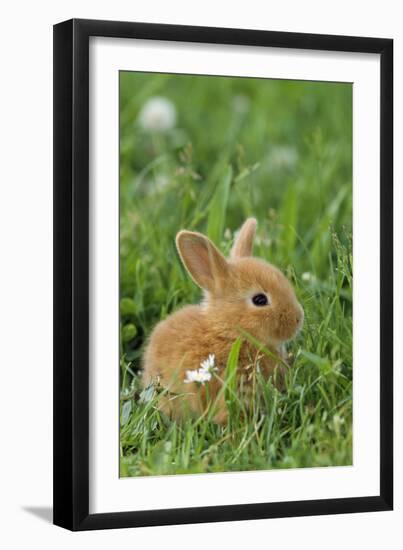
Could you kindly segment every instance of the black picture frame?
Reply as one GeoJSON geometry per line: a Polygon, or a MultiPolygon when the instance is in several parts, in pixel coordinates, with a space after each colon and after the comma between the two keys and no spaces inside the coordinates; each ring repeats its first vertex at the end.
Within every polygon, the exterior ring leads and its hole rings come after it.
{"type": "Polygon", "coordinates": [[[54,524],[72,530],[83,530],[238,520],[390,510],[393,506],[393,164],[393,39],[369,38],[232,29],[73,19],[54,25],[54,524]],[[89,216],[89,38],[94,36],[251,46],[259,46],[349,52],[378,53],[381,58],[380,188],[381,244],[380,279],[381,283],[380,312],[380,494],[365,497],[172,509],[93,514],[89,512],[89,216]]]}

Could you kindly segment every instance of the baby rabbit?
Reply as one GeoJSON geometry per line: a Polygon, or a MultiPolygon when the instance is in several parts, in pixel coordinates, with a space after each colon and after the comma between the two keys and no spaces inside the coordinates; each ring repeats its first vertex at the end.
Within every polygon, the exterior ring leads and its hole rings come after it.
{"type": "Polygon", "coordinates": [[[279,389],[283,387],[286,365],[284,358],[284,342],[294,337],[302,325],[304,314],[291,285],[279,269],[260,259],[251,257],[257,221],[250,217],[244,223],[233,245],[229,259],[225,258],[212,242],[200,233],[183,230],[177,234],[176,243],[181,260],[194,282],[204,290],[204,300],[198,305],[188,305],[174,313],[154,328],[145,351],[143,381],[145,385],[156,382],[165,390],[160,397],[159,408],[176,420],[185,419],[188,415],[199,416],[205,412],[208,401],[216,399],[213,420],[221,425],[227,423],[227,410],[220,380],[224,378],[228,355],[235,340],[242,335],[242,330],[252,336],[274,354],[270,356],[261,352],[244,337],[240,349],[237,373],[250,380],[250,371],[258,367],[265,377],[271,378],[279,389]],[[207,359],[216,372],[205,377],[206,383],[195,382],[193,375],[207,359]]]}

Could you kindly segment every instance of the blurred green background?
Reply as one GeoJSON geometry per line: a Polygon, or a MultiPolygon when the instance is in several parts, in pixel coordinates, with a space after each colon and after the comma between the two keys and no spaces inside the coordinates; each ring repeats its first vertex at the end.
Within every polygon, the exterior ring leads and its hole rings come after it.
{"type": "MultiPolygon", "coordinates": [[[[306,387],[327,367],[330,373],[340,372],[344,380],[321,380],[323,387],[311,386],[306,405],[321,403],[313,414],[320,420],[325,408],[333,414],[343,405],[343,431],[338,433],[343,451],[337,462],[348,463],[351,459],[351,380],[352,304],[351,295],[352,167],[352,88],[351,84],[146,73],[120,72],[120,262],[121,324],[121,386],[123,405],[121,453],[129,475],[138,475],[138,464],[149,455],[141,456],[136,438],[131,431],[140,390],[137,374],[140,368],[143,344],[156,322],[184,304],[199,301],[201,293],[181,268],[174,245],[175,234],[182,228],[195,229],[208,234],[222,250],[229,251],[235,231],[248,215],[257,217],[258,225],[255,253],[280,267],[292,279],[306,314],[305,328],[298,341],[291,345],[302,369],[300,385],[306,387]]],[[[168,436],[162,427],[161,434],[150,439],[150,446],[168,436]]],[[[278,460],[285,458],[286,446],[278,454],[278,460]]]]}

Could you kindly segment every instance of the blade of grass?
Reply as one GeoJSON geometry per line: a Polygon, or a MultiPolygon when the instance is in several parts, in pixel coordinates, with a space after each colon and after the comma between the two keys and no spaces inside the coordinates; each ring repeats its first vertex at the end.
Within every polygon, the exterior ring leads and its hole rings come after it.
{"type": "Polygon", "coordinates": [[[209,204],[209,210],[207,228],[207,235],[213,242],[218,243],[220,242],[224,228],[230,187],[232,179],[232,170],[231,166],[227,166],[220,182],[217,187],[209,204]]]}

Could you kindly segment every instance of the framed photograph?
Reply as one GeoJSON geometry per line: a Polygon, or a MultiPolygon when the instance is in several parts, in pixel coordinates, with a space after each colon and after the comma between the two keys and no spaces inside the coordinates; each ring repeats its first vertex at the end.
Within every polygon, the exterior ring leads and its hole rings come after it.
{"type": "Polygon", "coordinates": [[[389,510],[393,507],[392,389],[393,299],[393,179],[392,167],[393,41],[385,39],[72,19],[54,26],[54,524],[73,530],[81,530],[389,510]]]}

